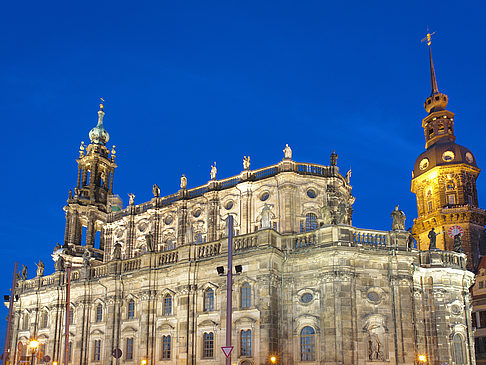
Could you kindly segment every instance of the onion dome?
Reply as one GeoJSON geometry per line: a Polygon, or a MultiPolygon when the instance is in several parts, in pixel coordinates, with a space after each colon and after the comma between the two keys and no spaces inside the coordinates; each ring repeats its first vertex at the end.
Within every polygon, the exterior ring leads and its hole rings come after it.
{"type": "Polygon", "coordinates": [[[89,133],[89,137],[91,141],[91,143],[95,144],[104,145],[108,142],[109,138],[109,136],[108,132],[104,129],[103,122],[103,118],[105,114],[103,110],[104,105],[100,103],[100,109],[98,112],[98,123],[89,133]]]}

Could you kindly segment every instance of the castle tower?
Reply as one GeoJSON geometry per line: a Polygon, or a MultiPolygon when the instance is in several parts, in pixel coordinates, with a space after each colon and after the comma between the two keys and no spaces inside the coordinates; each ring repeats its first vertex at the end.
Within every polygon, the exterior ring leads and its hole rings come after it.
{"type": "Polygon", "coordinates": [[[419,155],[415,163],[412,175],[411,190],[416,196],[418,216],[414,221],[413,232],[420,250],[429,250],[429,244],[428,234],[433,227],[436,233],[440,233],[436,240],[438,249],[453,250],[455,234],[462,233],[462,247],[468,258],[468,268],[471,269],[477,265],[479,254],[485,254],[486,249],[484,228],[486,221],[486,212],[478,207],[478,200],[476,186],[476,180],[480,172],[473,154],[469,149],[455,143],[454,126],[454,113],[447,110],[448,97],[438,90],[430,43],[430,34],[427,34],[432,91],[430,96],[425,100],[424,107],[428,114],[422,121],[425,137],[425,145],[426,151],[419,155]]]}
{"type": "Polygon", "coordinates": [[[74,264],[78,263],[86,248],[89,248],[93,258],[102,260],[104,229],[107,219],[107,215],[111,210],[109,199],[112,195],[113,189],[113,175],[116,167],[114,145],[111,153],[106,146],[110,136],[103,126],[104,107],[101,103],[98,113],[98,124],[88,133],[91,143],[86,147],[82,141],[79,152],[77,185],[74,190],[74,197],[70,189],[67,204],[64,208],[66,215],[66,224],[64,246],[71,257],[64,257],[74,264]]]}

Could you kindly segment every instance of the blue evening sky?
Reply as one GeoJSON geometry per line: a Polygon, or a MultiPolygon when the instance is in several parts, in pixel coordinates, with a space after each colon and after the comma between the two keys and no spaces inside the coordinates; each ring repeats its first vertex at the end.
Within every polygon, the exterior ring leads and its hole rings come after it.
{"type": "MultiPolygon", "coordinates": [[[[390,212],[398,203],[407,215],[407,228],[416,216],[415,197],[410,192],[411,171],[416,157],[425,149],[421,119],[427,116],[422,103],[431,92],[427,48],[421,41],[428,27],[437,32],[432,46],[440,91],[449,95],[449,110],[455,113],[456,142],[471,148],[480,167],[486,167],[485,135],[486,31],[484,24],[485,5],[482,1],[443,1],[439,3],[419,1],[258,1],[163,1],[3,2],[0,18],[0,113],[3,135],[0,151],[3,166],[0,184],[3,208],[0,219],[0,253],[4,259],[0,269],[0,294],[8,294],[14,260],[29,267],[29,278],[35,276],[35,263],[40,259],[46,263],[46,275],[54,271],[50,255],[56,243],[63,240],[65,222],[62,208],[76,181],[78,148],[81,141],[89,142],[88,131],[96,125],[99,97],[105,98],[105,126],[111,136],[109,144],[118,146],[114,190],[128,203],[127,193],[134,192],[137,204],[151,199],[153,183],[158,183],[164,196],[178,191],[180,174],[188,176],[188,188],[208,182],[211,162],[217,161],[219,179],[241,172],[243,155],[250,155],[253,169],[280,162],[286,142],[292,147],[295,161],[327,164],[333,148],[339,155],[338,164],[343,174],[351,167],[353,192],[356,197],[353,225],[365,228],[390,229],[390,212]]],[[[480,206],[485,207],[486,177],[480,176],[478,183],[480,206]]],[[[0,321],[0,333],[4,336],[5,322],[0,321]]],[[[5,318],[7,311],[3,307],[0,317],[5,318]]]]}

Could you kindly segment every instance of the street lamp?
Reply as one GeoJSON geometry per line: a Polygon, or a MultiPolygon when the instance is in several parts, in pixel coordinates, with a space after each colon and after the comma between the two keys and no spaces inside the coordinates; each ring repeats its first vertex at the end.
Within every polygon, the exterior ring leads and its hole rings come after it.
{"type": "Polygon", "coordinates": [[[141,365],[146,365],[147,364],[147,360],[146,359],[142,359],[141,361],[141,365]]]}
{"type": "Polygon", "coordinates": [[[427,359],[425,355],[421,354],[417,356],[419,357],[418,358],[419,364],[425,364],[427,363],[427,359]]]}
{"type": "Polygon", "coordinates": [[[35,339],[33,339],[29,341],[29,347],[30,347],[32,352],[31,363],[33,365],[34,363],[35,353],[37,350],[39,345],[39,341],[35,339]]]}
{"type": "Polygon", "coordinates": [[[273,355],[270,357],[270,361],[272,364],[276,364],[277,359],[275,355],[273,355]]]}

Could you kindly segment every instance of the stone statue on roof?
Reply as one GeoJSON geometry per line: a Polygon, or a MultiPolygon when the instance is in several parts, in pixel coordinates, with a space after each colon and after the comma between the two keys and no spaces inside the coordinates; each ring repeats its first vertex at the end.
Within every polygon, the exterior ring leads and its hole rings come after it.
{"type": "Polygon", "coordinates": [[[249,170],[250,166],[250,156],[244,156],[243,162],[243,166],[245,171],[249,170]]]}
{"type": "Polygon", "coordinates": [[[132,193],[130,193],[128,194],[129,198],[129,205],[134,205],[134,203],[135,195],[132,193]]]}
{"type": "Polygon", "coordinates": [[[284,153],[284,158],[287,159],[291,159],[292,157],[292,150],[287,143],[286,146],[283,151],[284,153]]]}
{"type": "Polygon", "coordinates": [[[406,218],[405,213],[401,210],[400,210],[398,205],[397,205],[391,214],[392,220],[392,230],[405,230],[405,222],[406,218]]]}
{"type": "Polygon", "coordinates": [[[21,274],[23,280],[26,280],[27,278],[27,267],[24,265],[22,265],[22,269],[21,274]]]}
{"type": "Polygon", "coordinates": [[[180,187],[182,189],[186,189],[187,187],[187,179],[184,174],[181,176],[180,187]]]}
{"type": "Polygon", "coordinates": [[[459,253],[463,253],[462,241],[461,236],[462,238],[462,234],[459,231],[454,237],[454,244],[453,248],[455,252],[459,253]]]}
{"type": "Polygon", "coordinates": [[[38,264],[36,264],[37,268],[37,276],[40,277],[38,276],[43,276],[44,270],[44,265],[42,261],[40,259],[38,264]]]}
{"type": "Polygon", "coordinates": [[[211,180],[215,180],[216,178],[217,171],[216,162],[213,163],[215,164],[211,166],[211,173],[210,171],[211,180]]]}
{"type": "Polygon", "coordinates": [[[156,196],[156,198],[160,197],[160,189],[157,184],[154,184],[153,187],[153,194],[155,198],[156,196]]]}

